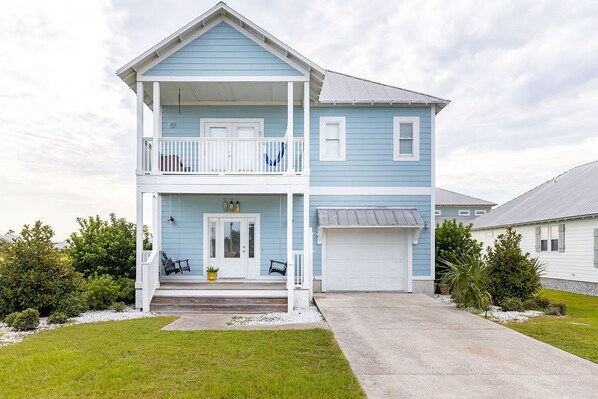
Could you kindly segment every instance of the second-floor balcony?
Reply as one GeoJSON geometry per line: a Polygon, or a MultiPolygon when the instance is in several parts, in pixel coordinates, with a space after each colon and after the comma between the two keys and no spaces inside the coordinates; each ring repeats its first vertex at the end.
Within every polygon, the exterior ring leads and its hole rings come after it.
{"type": "Polygon", "coordinates": [[[293,138],[291,148],[289,148],[289,140],[285,137],[229,138],[219,138],[203,137],[193,138],[171,137],[158,139],[158,163],[154,164],[155,151],[153,138],[143,138],[142,172],[146,174],[216,175],[269,174],[301,174],[304,169],[304,138],[293,138]],[[289,165],[290,152],[292,148],[293,160],[289,165]]]}

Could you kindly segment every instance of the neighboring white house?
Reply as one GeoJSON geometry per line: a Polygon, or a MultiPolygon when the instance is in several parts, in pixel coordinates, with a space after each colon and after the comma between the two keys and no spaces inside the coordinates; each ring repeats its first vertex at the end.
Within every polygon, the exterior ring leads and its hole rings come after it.
{"type": "Polygon", "coordinates": [[[488,214],[474,220],[473,237],[484,243],[484,247],[492,245],[497,236],[505,231],[506,226],[511,226],[522,235],[521,248],[533,256],[538,256],[545,264],[545,272],[541,281],[545,287],[595,295],[598,295],[598,160],[572,169],[552,179],[497,208],[488,214]]]}

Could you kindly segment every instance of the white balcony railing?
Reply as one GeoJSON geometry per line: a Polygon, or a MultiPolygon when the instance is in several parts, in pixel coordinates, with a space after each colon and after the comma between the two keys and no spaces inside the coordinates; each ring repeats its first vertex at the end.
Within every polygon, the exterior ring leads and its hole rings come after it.
{"type": "Polygon", "coordinates": [[[152,251],[147,260],[141,263],[142,275],[142,310],[146,312],[150,311],[150,305],[156,289],[160,286],[159,277],[160,257],[157,251],[152,251]]]}
{"type": "Polygon", "coordinates": [[[303,286],[305,274],[304,269],[304,251],[293,251],[294,269],[294,283],[295,287],[299,287],[303,286]]]}
{"type": "MultiPolygon", "coordinates": [[[[288,158],[288,138],[259,137],[261,138],[159,138],[159,151],[160,156],[159,169],[159,174],[282,174],[289,171],[288,158]]],[[[293,142],[294,160],[293,164],[295,173],[301,173],[303,169],[303,159],[304,143],[303,138],[295,138],[293,142]]],[[[153,164],[152,153],[152,138],[144,138],[142,164],[144,173],[151,173],[153,164]]]]}

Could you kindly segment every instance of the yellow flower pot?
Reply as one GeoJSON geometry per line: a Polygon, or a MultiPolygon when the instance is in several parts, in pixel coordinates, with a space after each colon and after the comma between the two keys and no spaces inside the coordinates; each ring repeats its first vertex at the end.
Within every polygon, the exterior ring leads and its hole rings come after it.
{"type": "Polygon", "coordinates": [[[210,283],[214,283],[217,277],[217,272],[208,272],[207,275],[209,282],[210,283]]]}

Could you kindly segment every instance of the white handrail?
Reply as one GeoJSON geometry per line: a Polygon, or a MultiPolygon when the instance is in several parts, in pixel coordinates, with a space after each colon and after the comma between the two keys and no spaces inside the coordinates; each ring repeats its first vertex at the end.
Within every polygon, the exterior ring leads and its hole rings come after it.
{"type": "MultiPolygon", "coordinates": [[[[194,137],[193,138],[171,137],[159,139],[159,170],[161,174],[284,174],[289,170],[288,159],[289,145],[286,137],[228,138],[194,137]]],[[[304,139],[300,137],[293,140],[294,164],[295,173],[301,173],[304,167],[303,163],[304,139]]],[[[142,164],[144,173],[150,173],[153,160],[151,148],[154,144],[152,138],[144,138],[143,160],[142,164]]]]}
{"type": "Polygon", "coordinates": [[[150,304],[156,290],[159,286],[159,257],[158,252],[153,250],[146,261],[141,263],[142,273],[142,309],[145,313],[150,311],[150,304]]]}
{"type": "Polygon", "coordinates": [[[304,264],[304,251],[293,251],[294,265],[294,287],[302,287],[304,284],[305,271],[304,264]]]}

